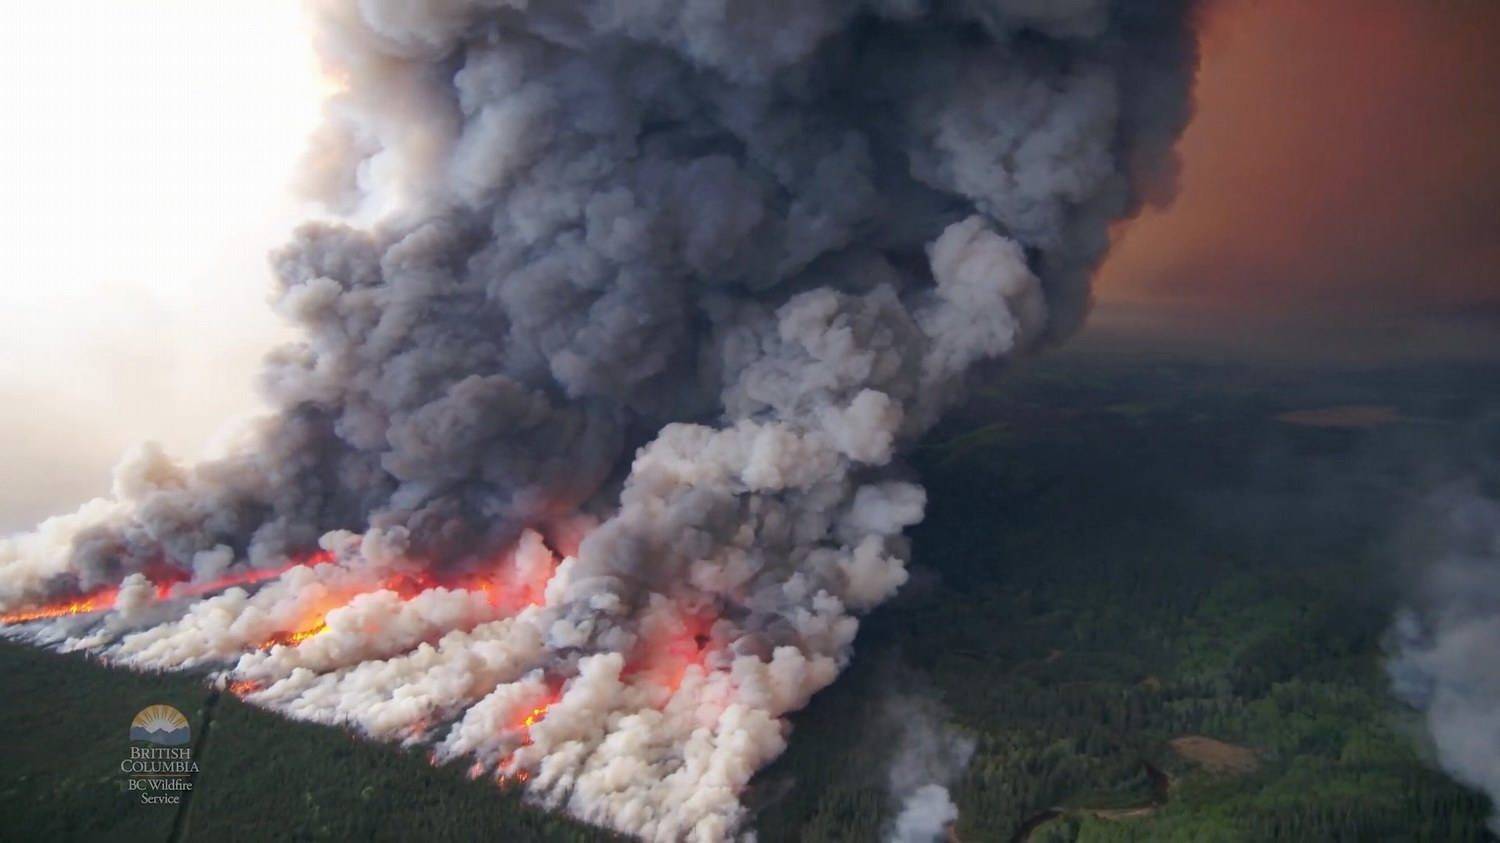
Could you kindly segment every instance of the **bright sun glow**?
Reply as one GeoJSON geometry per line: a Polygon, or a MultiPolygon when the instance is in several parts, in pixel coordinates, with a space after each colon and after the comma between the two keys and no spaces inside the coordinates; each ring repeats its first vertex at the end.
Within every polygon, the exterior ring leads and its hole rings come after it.
{"type": "Polygon", "coordinates": [[[16,493],[0,492],[0,528],[18,528],[31,518],[105,489],[108,467],[123,446],[154,437],[182,456],[192,456],[224,420],[254,408],[252,384],[258,359],[280,330],[265,304],[269,281],[265,253],[282,239],[298,214],[284,188],[317,116],[321,81],[298,0],[51,0],[5,4],[0,11],[8,83],[0,91],[0,178],[8,188],[0,205],[0,310],[7,318],[0,337],[0,470],[16,493]]]}

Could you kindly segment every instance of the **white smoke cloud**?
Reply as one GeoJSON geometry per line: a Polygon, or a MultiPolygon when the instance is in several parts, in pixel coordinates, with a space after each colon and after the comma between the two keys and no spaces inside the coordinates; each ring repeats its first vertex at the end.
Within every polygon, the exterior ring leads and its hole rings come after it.
{"type": "MultiPolygon", "coordinates": [[[[1493,804],[1500,806],[1500,515],[1500,504],[1459,487],[1437,494],[1428,504],[1438,515],[1434,531],[1442,545],[1439,558],[1424,569],[1419,604],[1401,612],[1394,630],[1395,651],[1387,666],[1397,694],[1422,712],[1441,767],[1457,780],[1487,793],[1493,804]]],[[[1500,834],[1500,816],[1491,817],[1491,829],[1500,834]]]]}
{"type": "Polygon", "coordinates": [[[887,776],[889,792],[901,807],[887,835],[888,843],[930,843],[947,839],[948,827],[958,819],[958,810],[949,790],[966,771],[975,748],[972,738],[946,723],[942,706],[932,697],[907,694],[893,695],[885,702],[883,716],[895,727],[896,740],[887,776]]]}
{"type": "Polygon", "coordinates": [[[958,819],[958,810],[945,786],[937,784],[926,784],[906,796],[889,839],[892,843],[934,843],[945,838],[947,828],[958,819]]]}
{"type": "MultiPolygon", "coordinates": [[[[36,633],[139,668],[220,664],[235,691],[278,712],[432,747],[438,758],[471,757],[475,775],[506,777],[543,803],[648,840],[724,841],[748,825],[739,793],[788,741],[787,716],[834,680],[849,659],[859,620],[907,581],[905,529],[922,519],[925,492],[900,476],[899,453],[961,398],[972,370],[1064,336],[1081,320],[1111,221],[1132,212],[1185,120],[1194,52],[1186,0],[1141,8],[1125,1],[930,3],[919,0],[566,0],[316,1],[320,50],[343,85],[308,159],[306,187],[354,224],[309,224],[275,257],[277,310],[303,337],[269,357],[261,383],[276,412],[248,428],[224,458],[184,466],[149,448],[122,465],[112,497],[0,545],[0,611],[111,593],[105,617],[48,619],[36,633]]],[[[899,792],[916,806],[902,827],[925,828],[952,810],[934,773],[899,792]]]]}

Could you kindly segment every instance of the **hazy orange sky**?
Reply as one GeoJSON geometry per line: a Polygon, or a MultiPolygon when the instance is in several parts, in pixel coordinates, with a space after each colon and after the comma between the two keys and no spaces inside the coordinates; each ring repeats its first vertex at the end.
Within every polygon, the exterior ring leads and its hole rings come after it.
{"type": "MultiPolygon", "coordinates": [[[[0,116],[14,131],[0,131],[0,225],[0,270],[23,283],[0,283],[0,310],[23,314],[0,339],[0,402],[27,410],[0,416],[1,533],[108,489],[108,468],[126,446],[153,437],[184,458],[197,456],[223,422],[259,406],[252,387],[260,356],[283,331],[262,302],[269,280],[263,255],[303,213],[287,207],[279,189],[315,119],[321,86],[296,0],[52,0],[0,5],[1,68],[16,84],[0,85],[0,116]],[[67,43],[69,61],[57,62],[57,43],[67,43]]],[[[1226,305],[1224,312],[1312,312],[1312,304],[1375,306],[1397,313],[1500,300],[1500,0],[1208,0],[1197,114],[1181,143],[1185,164],[1178,203],[1135,221],[1099,279],[1100,325],[1113,305],[1135,302],[1147,342],[1161,342],[1166,301],[1226,305]]],[[[1382,326],[1378,341],[1403,353],[1411,342],[1382,326]]],[[[1207,321],[1217,340],[1224,332],[1223,319],[1207,321]]],[[[1435,329],[1451,341],[1454,327],[1447,320],[1435,329]]]]}
{"type": "Polygon", "coordinates": [[[1184,163],[1178,200],[1164,212],[1149,211],[1129,226],[1100,276],[1097,288],[1100,304],[1140,303],[1221,306],[1234,311],[1306,311],[1321,307],[1384,311],[1452,311],[1478,304],[1500,305],[1500,3],[1483,0],[1217,0],[1206,14],[1195,117],[1179,144],[1184,163]]]}

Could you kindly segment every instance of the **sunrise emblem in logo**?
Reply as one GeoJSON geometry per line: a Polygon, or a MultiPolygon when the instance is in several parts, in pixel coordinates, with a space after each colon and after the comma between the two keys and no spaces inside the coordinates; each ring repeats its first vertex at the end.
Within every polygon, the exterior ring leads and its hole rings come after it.
{"type": "Polygon", "coordinates": [[[179,746],[187,744],[190,739],[190,726],[184,715],[177,709],[169,705],[157,704],[141,710],[132,721],[130,735],[131,741],[144,741],[165,746],[179,746]]]}

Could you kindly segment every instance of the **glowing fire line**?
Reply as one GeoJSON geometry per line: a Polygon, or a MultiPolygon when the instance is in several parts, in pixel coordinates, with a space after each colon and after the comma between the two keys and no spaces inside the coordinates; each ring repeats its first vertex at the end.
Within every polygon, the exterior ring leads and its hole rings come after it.
{"type": "MultiPolygon", "coordinates": [[[[295,567],[329,564],[335,561],[331,553],[320,551],[296,559],[289,564],[280,567],[242,570],[207,581],[195,581],[186,578],[186,571],[165,565],[150,566],[145,572],[158,601],[164,601],[203,596],[239,586],[256,585],[280,577],[295,567]]],[[[111,588],[86,595],[72,597],[62,602],[42,605],[0,615],[0,625],[10,625],[106,611],[112,608],[119,593],[119,588],[111,588]]],[[[408,600],[423,592],[444,585],[426,571],[391,576],[382,586],[408,600]]],[[[452,582],[447,586],[485,593],[492,602],[499,602],[504,592],[482,575],[471,575],[452,582]]],[[[321,622],[314,628],[275,636],[264,644],[263,648],[279,643],[296,645],[327,628],[321,622]]],[[[528,602],[538,603],[542,600],[540,588],[528,587],[528,602]]]]}
{"type": "Polygon", "coordinates": [[[113,588],[63,603],[29,609],[7,614],[0,615],[0,624],[9,625],[63,617],[90,614],[107,610],[113,606],[118,592],[113,588]]]}
{"type": "MultiPolygon", "coordinates": [[[[196,582],[183,578],[185,573],[177,569],[160,566],[149,568],[147,572],[157,600],[163,601],[188,597],[199,597],[238,586],[253,585],[277,578],[298,565],[313,566],[331,563],[333,559],[331,553],[319,552],[277,568],[243,570],[210,580],[196,582]]],[[[0,615],[0,625],[11,625],[107,611],[112,608],[119,593],[119,588],[108,588],[85,595],[0,615]]]]}

